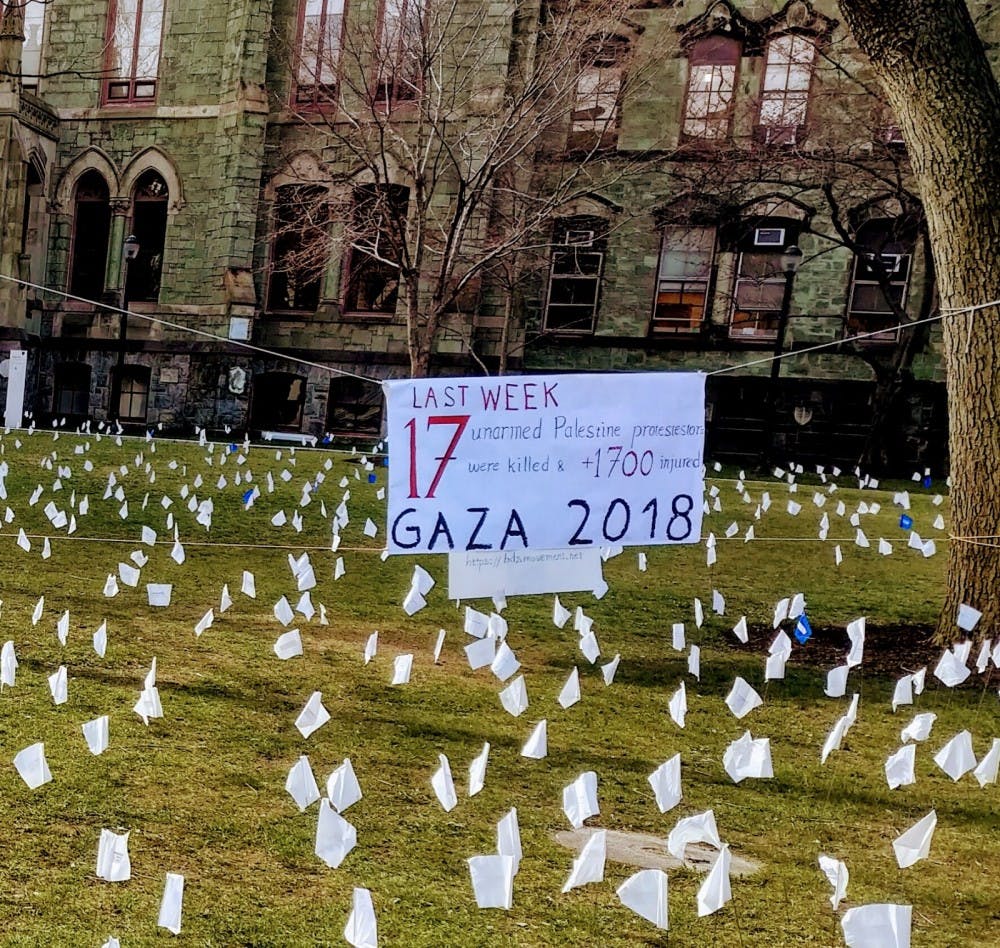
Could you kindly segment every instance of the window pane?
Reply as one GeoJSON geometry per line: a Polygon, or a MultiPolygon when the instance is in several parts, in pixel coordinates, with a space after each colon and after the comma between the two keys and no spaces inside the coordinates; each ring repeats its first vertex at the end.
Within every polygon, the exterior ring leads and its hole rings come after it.
{"type": "Polygon", "coordinates": [[[168,216],[168,193],[166,185],[161,176],[153,170],[143,174],[137,182],[133,195],[131,231],[140,243],[137,257],[128,264],[128,279],[127,294],[129,300],[157,301],[159,295],[168,216]]]}
{"type": "Polygon", "coordinates": [[[317,81],[321,44],[320,40],[322,24],[322,11],[324,4],[324,0],[306,0],[299,51],[298,82],[304,84],[310,84],[317,81]]]}
{"type": "Polygon", "coordinates": [[[41,69],[41,50],[45,11],[46,7],[42,0],[28,0],[24,12],[24,30],[25,38],[22,54],[22,74],[24,78],[24,84],[30,88],[36,88],[38,83],[38,75],[41,69]]]}
{"type": "Polygon", "coordinates": [[[76,188],[72,242],[73,246],[70,276],[70,293],[91,300],[98,301],[103,293],[111,218],[108,186],[98,172],[90,171],[81,176],[76,188]]]}
{"type": "Polygon", "coordinates": [[[815,47],[809,40],[798,36],[783,36],[772,40],[768,46],[759,119],[759,125],[766,127],[787,127],[805,124],[815,47]]]}
{"type": "Polygon", "coordinates": [[[784,275],[781,270],[781,263],[780,254],[772,253],[745,253],[741,255],[739,277],[784,281],[784,275]]]}
{"type": "Polygon", "coordinates": [[[134,421],[145,421],[147,413],[147,400],[149,384],[148,370],[141,367],[126,367],[123,371],[121,380],[118,409],[118,415],[121,420],[134,421]]]}
{"type": "Polygon", "coordinates": [[[132,76],[133,56],[136,37],[135,33],[137,22],[139,0],[118,0],[115,9],[115,16],[110,65],[115,74],[122,77],[132,76]]]}
{"type": "Polygon", "coordinates": [[[293,185],[278,188],[275,200],[270,277],[268,287],[268,308],[273,311],[293,311],[314,312],[319,306],[323,278],[329,253],[327,226],[329,211],[326,188],[307,185],[293,185]]]}
{"type": "Polygon", "coordinates": [[[302,31],[299,43],[297,77],[298,83],[305,86],[320,85],[333,85],[336,81],[340,55],[343,20],[343,0],[305,0],[303,12],[302,31]]]}
{"type": "Polygon", "coordinates": [[[353,220],[355,234],[348,260],[344,306],[347,312],[394,314],[397,306],[400,283],[399,268],[392,262],[395,256],[393,234],[396,227],[403,226],[407,214],[409,190],[402,186],[374,187],[358,188],[356,193],[353,220]]]}
{"type": "Polygon", "coordinates": [[[331,380],[328,404],[327,430],[333,433],[367,434],[377,437],[381,431],[383,396],[379,387],[352,378],[344,377],[331,380]]]}
{"type": "Polygon", "coordinates": [[[572,124],[572,131],[603,131],[609,128],[614,122],[621,81],[620,71],[616,68],[598,67],[594,66],[583,70],[578,78],[575,105],[572,124]]]}
{"type": "Polygon", "coordinates": [[[692,137],[711,138],[725,138],[728,134],[729,117],[733,100],[735,76],[735,66],[721,65],[700,65],[691,67],[686,108],[685,134],[692,137]]]}
{"type": "Polygon", "coordinates": [[[382,30],[380,39],[379,98],[393,100],[413,100],[419,93],[422,82],[423,17],[425,13],[422,5],[425,0],[385,0],[382,15],[382,30]]]}
{"type": "Polygon", "coordinates": [[[736,292],[736,301],[738,309],[756,309],[780,311],[784,288],[784,280],[780,283],[772,282],[759,282],[748,280],[741,280],[737,283],[736,292]]]}
{"type": "Polygon", "coordinates": [[[715,239],[715,229],[711,227],[665,227],[661,248],[660,267],[660,279],[707,280],[711,270],[715,239]]]}
{"type": "Polygon", "coordinates": [[[588,275],[593,276],[599,274],[603,258],[603,254],[577,250],[555,252],[553,259],[553,272],[558,275],[588,275]]]}
{"type": "Polygon", "coordinates": [[[784,96],[766,97],[762,101],[760,113],[760,125],[767,127],[780,127],[788,124],[785,120],[785,105],[784,96]]]}
{"type": "Polygon", "coordinates": [[[134,74],[136,78],[156,78],[157,72],[163,16],[163,0],[143,0],[139,31],[136,68],[134,74]]]}
{"type": "Polygon", "coordinates": [[[254,377],[251,404],[251,426],[260,429],[300,429],[302,424],[306,380],[301,376],[280,372],[270,372],[254,377]]]}

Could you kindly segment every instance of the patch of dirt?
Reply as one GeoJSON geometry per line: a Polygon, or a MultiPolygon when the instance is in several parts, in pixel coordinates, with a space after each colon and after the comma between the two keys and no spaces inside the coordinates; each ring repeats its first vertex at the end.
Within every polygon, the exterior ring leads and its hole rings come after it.
{"type": "MultiPolygon", "coordinates": [[[[867,623],[863,664],[865,672],[873,672],[897,677],[926,665],[934,666],[944,649],[933,642],[933,629],[929,627],[906,625],[876,625],[867,623]]],[[[783,627],[792,640],[793,649],[789,664],[820,666],[826,670],[842,663],[851,645],[844,626],[813,626],[813,634],[803,646],[794,639],[792,623],[784,623],[783,627]]],[[[753,625],[748,627],[748,643],[744,646],[732,635],[722,635],[719,640],[735,651],[766,653],[778,630],[762,625],[753,625]]]]}
{"type": "MultiPolygon", "coordinates": [[[[713,847],[700,843],[688,843],[683,863],[675,858],[666,850],[666,838],[640,833],[607,830],[607,860],[642,869],[655,868],[666,870],[684,867],[707,873],[715,861],[718,852],[713,847]]],[[[600,828],[583,826],[579,829],[558,832],[553,835],[555,841],[578,854],[594,832],[600,828]]],[[[759,864],[731,852],[731,875],[738,877],[748,876],[759,870],[759,864]]]]}

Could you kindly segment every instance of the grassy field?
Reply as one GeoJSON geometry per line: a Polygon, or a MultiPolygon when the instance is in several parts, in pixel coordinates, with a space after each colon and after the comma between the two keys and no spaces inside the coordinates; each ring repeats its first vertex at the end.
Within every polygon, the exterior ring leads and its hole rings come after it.
{"type": "Polygon", "coordinates": [[[7,854],[0,869],[0,925],[3,944],[99,945],[112,933],[128,948],[172,937],[155,925],[166,872],[186,875],[181,942],[216,946],[340,944],[354,885],[372,890],[382,945],[836,945],[844,943],[816,857],[823,851],[846,861],[851,873],[847,905],[901,901],[914,906],[914,946],[996,945],[998,853],[993,843],[998,789],[965,777],[955,784],[933,764],[933,753],[964,727],[981,757],[998,729],[997,693],[985,675],[952,690],[931,679],[914,707],[891,712],[892,681],[928,659],[919,629],[934,620],[942,594],[946,531],[933,529],[933,489],[912,494],[915,529],[939,542],[934,558],[908,549],[890,491],[861,490],[845,475],[821,511],[811,502],[817,477],[792,496],[780,481],[746,482],[753,502],[744,504],[733,477],[717,478],[722,508],[705,521],[718,538],[718,564],[707,568],[705,546],[650,549],[645,573],[632,549],[606,562],[607,596],[563,595],[593,618],[605,662],[620,652],[621,666],[610,688],[578,650],[576,632],[552,626],[552,597],[513,598],[505,612],[511,645],[522,663],[531,706],[516,720],[502,709],[490,670],[469,671],[461,611],[447,599],[445,561],[439,557],[380,559],[383,508],[368,475],[350,455],[256,447],[245,453],[185,444],[12,433],[2,440],[9,521],[0,530],[1,640],[13,639],[20,664],[16,686],[0,694],[0,739],[9,762],[21,748],[43,740],[53,781],[30,791],[10,764],[0,774],[7,854]],[[734,882],[732,903],[699,920],[694,899],[702,877],[687,869],[670,872],[670,932],[660,932],[619,904],[615,890],[635,869],[608,862],[604,883],[560,894],[573,857],[551,838],[569,825],[561,809],[561,789],[587,769],[598,772],[601,814],[589,824],[666,836],[678,818],[713,807],[723,840],[762,869],[734,882]],[[313,854],[317,804],[301,814],[283,786],[290,767],[305,752],[320,783],[349,756],[366,796],[345,815],[357,828],[358,846],[335,871],[313,854]],[[513,806],[518,810],[524,852],[511,911],[476,910],[465,859],[495,851],[495,823],[513,806]],[[305,654],[283,663],[271,649],[282,629],[271,610],[281,595],[298,600],[287,556],[308,550],[318,577],[311,601],[325,606],[329,625],[297,616],[305,654]],[[803,592],[817,636],[792,654],[784,681],[762,681],[774,603],[803,592]],[[915,710],[938,714],[930,739],[917,747],[917,784],[890,792],[882,768],[915,710]],[[746,730],[771,740],[775,778],[734,785],[721,766],[725,748],[746,730]],[[842,700],[824,697],[825,672],[843,659],[846,622],[867,615],[870,645],[842,700]],[[130,830],[131,881],[109,884],[94,874],[100,829],[130,830]],[[891,841],[934,807],[939,821],[929,859],[899,871],[891,841]],[[661,816],[645,778],[677,751],[682,754],[683,801],[661,816]],[[841,750],[820,766],[820,747],[854,691],[861,693],[860,714],[841,750]],[[426,609],[408,618],[400,607],[416,561],[438,579],[426,609]],[[104,598],[105,578],[140,548],[149,556],[138,587],[104,598]],[[429,786],[440,752],[449,756],[459,792],[458,808],[444,813],[429,786]],[[722,702],[737,674],[760,690],[765,704],[738,722],[722,702]],[[154,656],[164,715],[145,726],[132,709],[154,656]],[[293,725],[298,712],[318,689],[332,720],[305,741],[293,725]],[[702,651],[701,682],[688,675],[686,655],[671,649],[671,625],[681,620],[702,651]],[[50,526],[43,509],[50,500],[68,514],[87,495],[90,507],[71,538],[50,526]],[[102,714],[110,715],[110,748],[100,757],[89,754],[80,725],[102,714]],[[486,740],[493,746],[483,792],[465,796],[467,766],[486,740]],[[519,747],[541,718],[549,720],[549,754],[543,761],[522,759],[519,747]],[[872,548],[857,548],[849,517],[861,501],[881,503],[880,513],[861,517],[872,548]],[[583,700],[564,711],[555,698],[572,666],[579,665],[583,700]],[[331,518],[345,491],[352,492],[340,551],[330,551],[331,518]],[[684,679],[690,711],[683,731],[670,720],[666,703],[684,679]],[[69,670],[69,701],[54,707],[46,680],[62,664],[69,670]],[[169,610],[146,605],[146,582],[174,584],[169,610]],[[187,559],[175,564],[162,497],[168,496],[187,559]],[[393,656],[414,654],[411,683],[390,688],[393,656]],[[196,523],[187,492],[215,503],[211,531],[196,523]],[[127,521],[105,491],[112,470],[129,504],[127,521]],[[248,469],[264,494],[248,511],[241,504],[248,469]],[[741,647],[730,630],[741,614],[752,624],[751,645],[741,647]],[[109,645],[103,659],[91,649],[92,633],[106,619],[109,645]],[[303,516],[302,532],[269,522],[278,510],[303,516]],[[299,507],[303,483],[325,474],[309,506],[299,507]],[[363,665],[364,643],[375,629],[380,635],[378,657],[363,665]],[[256,574],[256,600],[239,594],[242,570],[256,574]],[[713,588],[727,598],[724,618],[709,612],[713,588]],[[447,630],[441,665],[431,661],[438,628],[447,630]],[[198,638],[193,626],[214,606],[216,622],[198,638]],[[69,641],[60,646],[55,623],[70,611],[69,641]],[[758,523],[752,517],[764,489],[774,502],[758,523]],[[139,544],[142,524],[159,532],[154,548],[139,544]],[[815,539],[823,509],[830,517],[829,541],[815,539]],[[704,627],[693,624],[694,597],[707,607],[704,627]],[[19,527],[33,537],[30,553],[15,545],[19,527]],[[880,535],[894,543],[893,556],[877,555],[880,535]],[[235,605],[217,614],[224,582],[235,605]],[[376,539],[362,534],[368,515],[380,526],[376,539]],[[797,518],[785,512],[790,495],[803,506],[797,518]],[[41,535],[51,535],[51,557],[43,560],[41,535]],[[46,601],[37,626],[30,619],[41,595],[46,601]],[[343,557],[346,575],[333,580],[336,557],[343,557]],[[833,543],[840,542],[845,561],[835,566],[833,543]],[[742,542],[752,522],[758,539],[742,542]]]}

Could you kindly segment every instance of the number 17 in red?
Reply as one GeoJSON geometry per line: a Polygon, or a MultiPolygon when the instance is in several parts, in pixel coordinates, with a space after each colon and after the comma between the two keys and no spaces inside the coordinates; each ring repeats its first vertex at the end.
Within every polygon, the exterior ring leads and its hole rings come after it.
{"type": "MultiPolygon", "coordinates": [[[[465,415],[431,416],[427,417],[427,430],[433,425],[453,426],[455,431],[443,455],[433,459],[440,462],[435,472],[425,497],[432,498],[448,463],[454,459],[454,452],[471,416],[465,415]]],[[[412,419],[403,426],[409,430],[409,498],[420,498],[417,481],[417,442],[416,419],[412,419]]]]}

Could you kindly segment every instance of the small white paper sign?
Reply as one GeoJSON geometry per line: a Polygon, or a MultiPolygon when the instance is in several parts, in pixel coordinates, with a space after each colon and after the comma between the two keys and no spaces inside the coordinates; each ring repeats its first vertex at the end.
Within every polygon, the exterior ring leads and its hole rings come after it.
{"type": "Polygon", "coordinates": [[[577,550],[469,551],[448,554],[448,595],[450,599],[467,599],[488,598],[501,591],[507,596],[582,591],[591,591],[600,587],[603,582],[602,559],[598,547],[577,550]]]}

